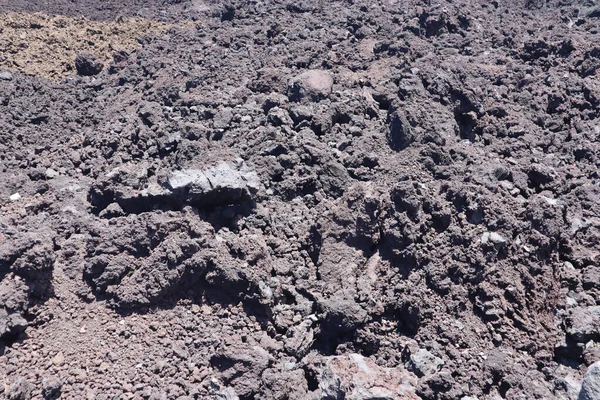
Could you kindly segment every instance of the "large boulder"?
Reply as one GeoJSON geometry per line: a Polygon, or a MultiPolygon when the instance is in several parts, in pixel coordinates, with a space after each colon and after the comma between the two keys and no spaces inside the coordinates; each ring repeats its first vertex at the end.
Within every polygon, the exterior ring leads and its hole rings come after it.
{"type": "Polygon", "coordinates": [[[430,375],[438,371],[445,363],[441,358],[437,357],[427,350],[425,349],[419,349],[410,353],[406,366],[420,377],[430,375]]]}
{"type": "Polygon", "coordinates": [[[34,389],[33,384],[26,380],[22,378],[18,378],[11,386],[7,387],[6,392],[6,400],[28,400],[32,398],[32,393],[34,389]]]}
{"type": "Polygon", "coordinates": [[[163,213],[144,213],[126,218],[117,218],[110,226],[100,225],[94,227],[95,231],[90,237],[86,247],[87,251],[83,277],[96,293],[106,295],[116,306],[124,308],[150,305],[168,294],[176,292],[184,285],[191,285],[203,279],[208,269],[215,264],[229,265],[231,261],[227,258],[221,262],[221,256],[227,256],[226,251],[214,241],[214,230],[210,224],[194,217],[194,213],[165,212],[163,213]]]}
{"type": "Polygon", "coordinates": [[[43,298],[51,287],[51,276],[53,271],[55,256],[50,232],[39,231],[19,233],[12,235],[7,234],[0,242],[0,343],[16,339],[29,326],[25,316],[33,300],[43,298]]]}
{"type": "Polygon", "coordinates": [[[101,214],[107,216],[124,213],[139,213],[158,208],[178,209],[182,206],[188,204],[200,208],[236,204],[250,200],[258,192],[260,185],[260,180],[256,172],[241,159],[230,162],[223,161],[213,166],[205,168],[190,168],[165,173],[161,172],[160,178],[149,173],[149,167],[145,165],[127,164],[115,169],[92,185],[89,195],[89,200],[99,213],[111,206],[110,212],[101,214]]]}
{"type": "Polygon", "coordinates": [[[350,354],[342,356],[334,356],[327,359],[319,377],[319,388],[321,392],[321,398],[326,399],[365,400],[416,400],[420,398],[414,393],[417,382],[417,377],[402,367],[390,368],[379,367],[374,361],[359,354],[350,354]]]}
{"type": "Polygon", "coordinates": [[[236,203],[250,198],[258,191],[260,183],[258,175],[241,161],[235,165],[221,163],[213,167],[204,170],[192,169],[173,172],[164,186],[175,194],[179,194],[185,198],[185,202],[196,205],[220,205],[236,203]]]}
{"type": "Polygon", "coordinates": [[[583,379],[581,391],[579,395],[579,400],[595,400],[600,399],[600,361],[590,365],[583,379]]]}
{"type": "Polygon", "coordinates": [[[579,343],[585,343],[591,340],[597,340],[600,336],[600,306],[591,306],[589,307],[577,307],[572,310],[566,321],[567,328],[566,330],[573,340],[579,343]]]}
{"type": "Polygon", "coordinates": [[[21,333],[27,328],[28,324],[26,319],[19,313],[12,313],[8,311],[4,308],[0,308],[0,340],[12,339],[21,333]]]}
{"type": "Polygon", "coordinates": [[[96,75],[100,73],[104,67],[103,63],[100,61],[96,55],[88,52],[81,52],[76,56],[75,65],[78,74],[84,76],[91,76],[96,75]]]}
{"type": "Polygon", "coordinates": [[[403,150],[417,140],[416,135],[407,118],[406,114],[400,105],[395,103],[388,109],[387,122],[388,128],[386,132],[386,136],[389,147],[396,151],[403,150]]]}
{"type": "Polygon", "coordinates": [[[331,94],[333,83],[333,79],[329,72],[321,70],[309,70],[291,79],[288,84],[288,96],[291,101],[298,102],[304,100],[318,101],[326,98],[331,94]]]}
{"type": "Polygon", "coordinates": [[[248,344],[241,344],[223,348],[214,355],[211,360],[211,364],[215,370],[219,371],[221,380],[228,386],[235,390],[235,393],[240,396],[250,397],[260,389],[262,372],[269,366],[270,356],[267,351],[257,346],[252,346],[248,344]]]}

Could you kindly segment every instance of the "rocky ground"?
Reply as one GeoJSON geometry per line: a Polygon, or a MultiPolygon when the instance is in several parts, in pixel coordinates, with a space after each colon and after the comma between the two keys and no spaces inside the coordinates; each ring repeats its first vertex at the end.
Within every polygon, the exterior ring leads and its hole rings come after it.
{"type": "Polygon", "coordinates": [[[120,17],[111,21],[96,21],[81,17],[50,16],[42,13],[11,13],[4,13],[0,25],[0,45],[3,50],[0,60],[0,68],[12,70],[31,75],[36,75],[57,81],[73,75],[77,69],[73,60],[79,52],[92,53],[102,65],[112,62],[115,53],[132,51],[141,48],[138,38],[146,35],[163,33],[171,28],[187,25],[192,26],[193,21],[184,21],[177,25],[165,23],[138,17],[120,17]]]}
{"type": "Polygon", "coordinates": [[[600,323],[600,82],[600,9],[591,1],[559,0],[347,1],[279,0],[228,2],[207,0],[125,1],[0,1],[0,280],[0,396],[9,399],[457,399],[600,399],[600,323]]]}

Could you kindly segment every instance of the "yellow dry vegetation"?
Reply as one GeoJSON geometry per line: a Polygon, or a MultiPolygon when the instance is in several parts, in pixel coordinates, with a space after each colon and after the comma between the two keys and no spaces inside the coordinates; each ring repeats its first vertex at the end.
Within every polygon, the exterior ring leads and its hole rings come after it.
{"type": "Polygon", "coordinates": [[[111,61],[114,53],[121,50],[130,51],[141,47],[137,38],[154,33],[162,33],[173,27],[188,27],[192,25],[191,20],[176,25],[136,17],[126,18],[119,18],[113,21],[95,21],[80,17],[53,16],[40,13],[10,13],[0,13],[0,69],[8,69],[32,75],[42,76],[52,80],[59,80],[75,73],[74,61],[77,53],[84,51],[93,52],[106,65],[111,61]]]}

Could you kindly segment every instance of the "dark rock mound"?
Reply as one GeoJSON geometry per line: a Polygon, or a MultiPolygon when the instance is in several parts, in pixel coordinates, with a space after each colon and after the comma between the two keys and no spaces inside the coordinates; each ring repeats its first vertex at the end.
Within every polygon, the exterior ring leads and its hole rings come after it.
{"type": "Polygon", "coordinates": [[[103,70],[104,66],[102,62],[98,60],[97,56],[91,53],[87,52],[81,52],[76,56],[75,65],[78,74],[84,76],[91,76],[99,74],[103,70]]]}

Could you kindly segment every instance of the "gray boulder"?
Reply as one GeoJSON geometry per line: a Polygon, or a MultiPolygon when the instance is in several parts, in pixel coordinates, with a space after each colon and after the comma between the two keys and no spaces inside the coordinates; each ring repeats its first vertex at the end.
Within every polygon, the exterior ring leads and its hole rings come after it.
{"type": "Polygon", "coordinates": [[[579,400],[596,400],[600,399],[600,361],[590,365],[584,377],[580,394],[579,395],[579,400]]]}
{"type": "Polygon", "coordinates": [[[333,79],[329,72],[321,70],[309,70],[291,79],[288,84],[288,96],[291,101],[296,101],[307,100],[318,101],[326,98],[331,94],[333,83],[333,79]]]}
{"type": "Polygon", "coordinates": [[[430,375],[438,371],[445,363],[442,359],[434,355],[426,349],[420,349],[410,355],[408,362],[406,364],[407,368],[416,374],[421,377],[423,376],[430,375]]]}
{"type": "Polygon", "coordinates": [[[233,204],[251,198],[258,190],[260,186],[259,176],[242,161],[240,160],[234,165],[222,163],[204,170],[192,169],[183,170],[175,172],[170,176],[165,184],[166,188],[184,198],[184,202],[196,205],[220,205],[233,204]]]}
{"type": "Polygon", "coordinates": [[[9,387],[6,393],[6,399],[11,400],[28,400],[32,398],[32,393],[35,387],[31,383],[24,379],[19,378],[9,387]]]}
{"type": "Polygon", "coordinates": [[[213,119],[213,125],[215,129],[225,129],[229,127],[233,119],[233,113],[232,108],[226,107],[219,110],[216,114],[213,119]]]}
{"type": "Polygon", "coordinates": [[[309,351],[314,339],[314,332],[312,328],[312,320],[306,320],[299,324],[289,329],[287,333],[287,337],[285,341],[285,349],[288,354],[301,358],[305,356],[309,351]]]}
{"type": "Polygon", "coordinates": [[[566,321],[566,331],[572,338],[574,340],[579,343],[585,343],[591,340],[597,339],[600,335],[600,306],[591,306],[589,307],[577,307],[572,310],[566,321]]]}
{"type": "Polygon", "coordinates": [[[211,359],[211,364],[214,369],[219,371],[221,380],[229,387],[233,389],[236,395],[241,396],[248,397],[260,389],[261,381],[261,376],[263,371],[268,367],[270,360],[270,356],[267,351],[257,346],[252,346],[248,344],[238,344],[240,345],[229,346],[218,351],[211,359]]]}
{"type": "Polygon", "coordinates": [[[25,318],[19,313],[11,313],[7,312],[5,308],[0,308],[0,339],[14,337],[23,332],[27,328],[28,324],[25,318]]]}
{"type": "Polygon", "coordinates": [[[345,333],[353,331],[368,320],[368,313],[346,293],[339,293],[335,296],[319,302],[319,307],[324,315],[321,325],[322,330],[326,330],[329,334],[338,333],[345,333]]]}
{"type": "Polygon", "coordinates": [[[59,379],[55,377],[51,377],[42,379],[42,395],[44,399],[56,399],[60,397],[63,382],[59,379]]]}
{"type": "Polygon", "coordinates": [[[150,176],[148,165],[129,164],[118,167],[92,185],[89,192],[90,203],[98,210],[100,217],[111,218],[131,213],[137,214],[159,208],[178,208],[184,205],[188,204],[198,207],[228,205],[239,203],[251,199],[260,187],[260,180],[255,171],[245,164],[244,160],[238,159],[231,162],[221,162],[215,166],[199,169],[192,168],[159,174],[159,176],[150,176]]]}
{"type": "Polygon", "coordinates": [[[2,80],[9,81],[13,79],[13,75],[11,72],[7,71],[0,71],[0,80],[2,80]]]}

